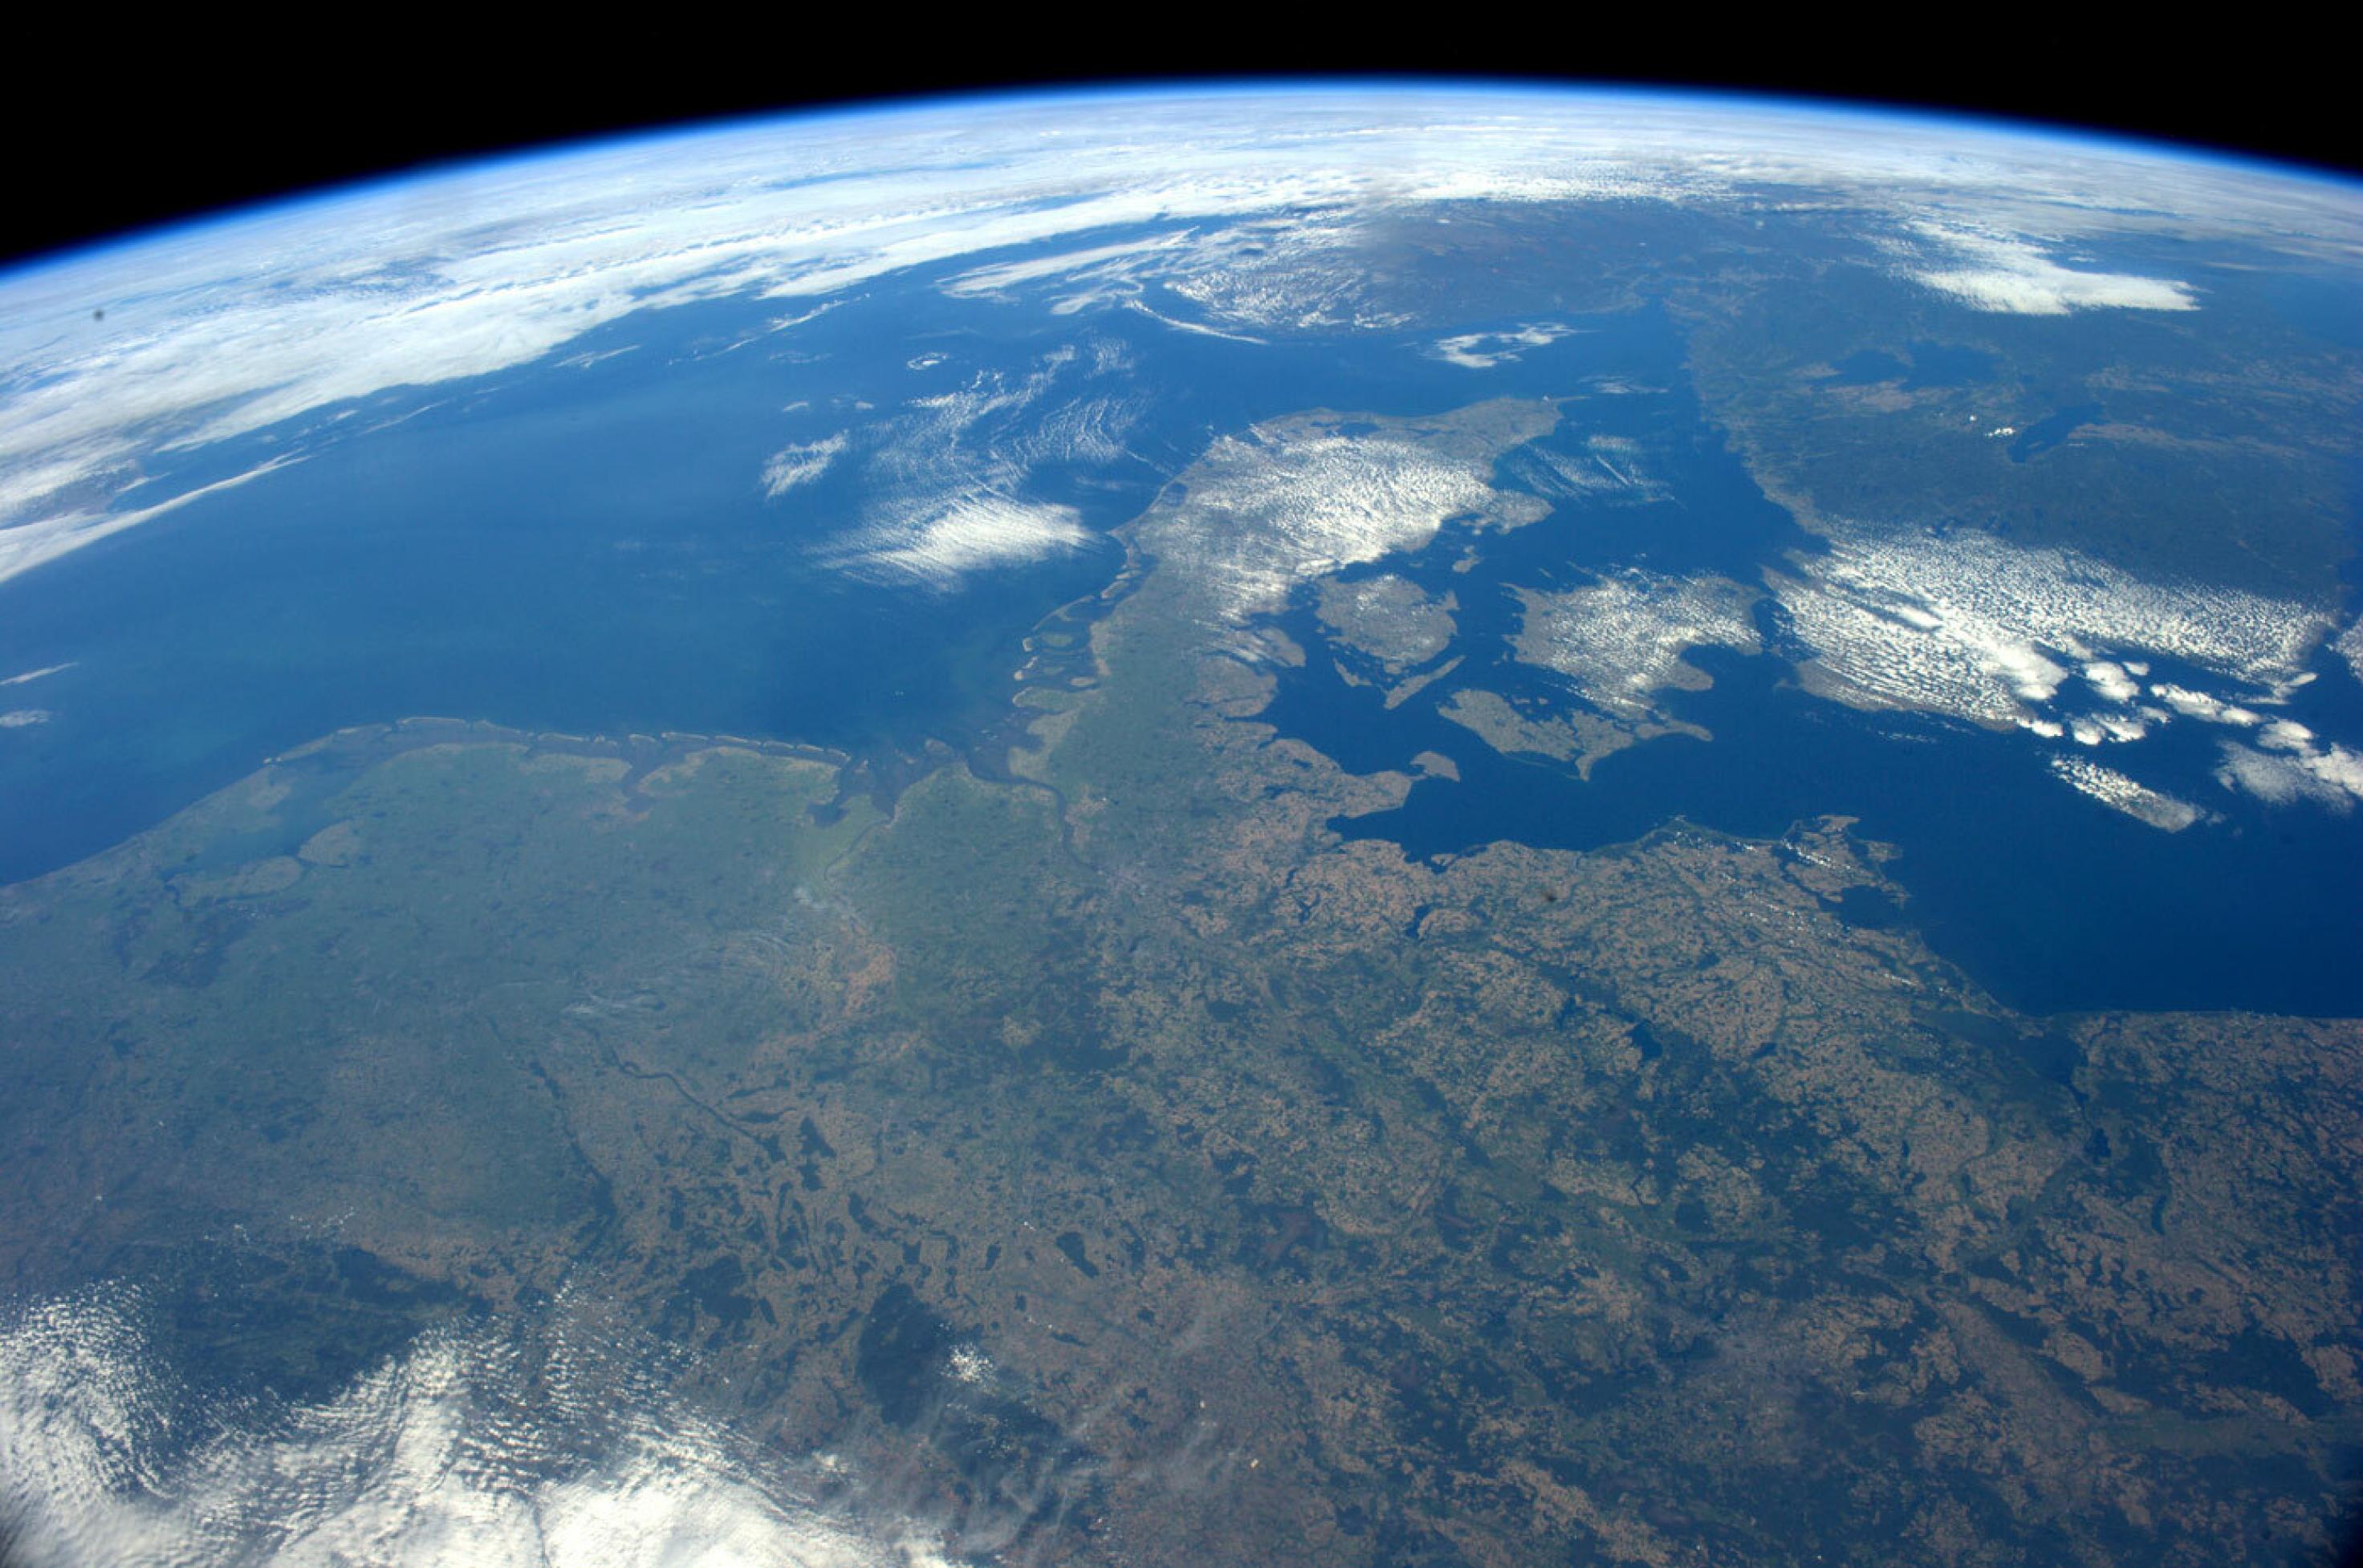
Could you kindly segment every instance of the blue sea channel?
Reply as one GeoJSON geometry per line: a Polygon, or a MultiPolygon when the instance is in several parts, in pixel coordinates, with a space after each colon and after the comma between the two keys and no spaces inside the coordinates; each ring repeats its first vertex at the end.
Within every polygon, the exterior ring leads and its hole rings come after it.
{"type": "MultiPolygon", "coordinates": [[[[1285,678],[1267,721],[1360,770],[1404,767],[1422,749],[1451,756],[1462,779],[1421,782],[1401,810],[1336,824],[1428,856],[1503,838],[1581,849],[1627,841],[1674,820],[1758,836],[1830,812],[1897,846],[1905,917],[2003,1001],[2035,1010],[2124,1006],[2363,1013],[2352,933],[2363,928],[2363,823],[2313,807],[2265,808],[2213,784],[2213,740],[2189,724],[2146,746],[2224,820],[2170,836],[2107,810],[2052,777],[2036,740],[1918,716],[1861,714],[1797,690],[1769,618],[1767,657],[1695,654],[1714,685],[1664,702],[1714,739],[1662,738],[1606,758],[1585,782],[1557,764],[1500,756],[1436,712],[1456,685],[1563,705],[1559,678],[1511,660],[1515,587],[1566,588],[1615,565],[1756,581],[1762,567],[1817,544],[1758,491],[1689,392],[1679,326],[1655,309],[1581,323],[1586,330],[1478,373],[1383,333],[1292,346],[1182,332],[1137,313],[1062,318],[1035,305],[951,298],[919,278],[776,331],[780,302],[731,300],[625,318],[535,365],[457,385],[400,390],[246,438],[159,475],[135,505],[289,451],[303,459],[0,584],[0,673],[69,665],[8,695],[50,718],[0,735],[0,882],[38,875],[119,843],[290,747],[339,727],[426,713],[578,734],[723,733],[914,758],[934,739],[960,746],[1004,713],[1021,640],[1042,615],[1105,584],[1122,558],[1109,534],[1220,432],[1311,407],[1422,414],[1502,394],[1570,398],[1559,442],[1614,434],[1641,442],[1666,492],[1647,505],[1565,502],[1541,525],[1481,539],[1474,570],[1452,571],[1471,539],[1454,529],[1416,558],[1382,564],[1460,602],[1461,671],[1392,712],[1316,657],[1285,678]],[[778,499],[760,480],[771,453],[859,428],[991,372],[1015,383],[1058,348],[1116,344],[1122,384],[1149,404],[1116,453],[1034,463],[1023,497],[1073,507],[1099,541],[1080,550],[936,586],[849,575],[831,553],[863,519],[865,469],[850,462],[778,499]]],[[[2331,659],[2291,714],[2331,734],[2363,733],[2363,692],[2331,659]]],[[[1842,374],[1975,377],[1980,358],[1925,343],[1842,374]]],[[[1309,646],[1321,630],[1302,603],[1282,623],[1309,646]]]]}

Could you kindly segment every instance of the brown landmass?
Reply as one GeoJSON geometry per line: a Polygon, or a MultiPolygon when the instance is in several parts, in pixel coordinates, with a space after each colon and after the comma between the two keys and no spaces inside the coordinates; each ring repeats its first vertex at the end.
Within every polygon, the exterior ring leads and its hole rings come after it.
{"type": "MultiPolygon", "coordinates": [[[[1047,644],[1005,777],[949,761],[881,804],[829,760],[681,737],[609,746],[491,732],[362,731],[290,757],[94,862],[0,892],[0,1013],[14,1091],[0,1102],[0,1280],[47,1291],[209,1244],[294,1254],[327,1237],[499,1314],[565,1286],[594,1288],[693,1353],[700,1397],[793,1452],[828,1445],[953,1533],[1037,1562],[1283,1563],[2272,1562],[2323,1554],[2347,1523],[2363,1407],[2357,1369],[2363,1032],[2354,1022],[2223,1015],[2016,1017],[1934,955],[1906,923],[1848,917],[1901,895],[1843,820],[1750,842],[1681,827],[1585,856],[1506,843],[1429,863],[1327,825],[1401,801],[1410,774],[1357,777],[1257,719],[1273,692],[1270,648],[1221,632],[1204,581],[1165,568],[1169,542],[1220,547],[1189,473],[1137,524],[1123,596],[1093,609],[1087,645],[1047,644]]],[[[1536,432],[1533,410],[1486,404],[1457,419],[1366,423],[1476,465],[1536,432]]]]}

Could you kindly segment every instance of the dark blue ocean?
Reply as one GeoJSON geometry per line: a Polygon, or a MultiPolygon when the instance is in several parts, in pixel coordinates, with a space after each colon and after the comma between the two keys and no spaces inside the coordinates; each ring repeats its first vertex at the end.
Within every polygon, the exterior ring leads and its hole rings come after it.
{"type": "MultiPolygon", "coordinates": [[[[1483,542],[1476,571],[1452,574],[1458,538],[1386,568],[1459,594],[1466,667],[1392,713],[1314,660],[1286,679],[1269,719],[1357,768],[1400,767],[1423,748],[1452,756],[1463,780],[1423,782],[1402,811],[1337,824],[1426,855],[1505,837],[1577,848],[1628,840],[1676,817],[1745,834],[1777,834],[1797,818],[1839,812],[1903,851],[1892,867],[1930,941],[2006,1001],[2036,1010],[2096,1006],[2249,1007],[2313,1013],[2363,1013],[2363,967],[2350,961],[2363,911],[2363,823],[2312,807],[2264,808],[2213,786],[2212,737],[2187,724],[2146,745],[2225,822],[2169,836],[2106,810],[2053,778],[2035,740],[1909,716],[1858,714],[1794,690],[1779,658],[1696,655],[1715,686],[1666,701],[1715,740],[1661,739],[1605,759],[1586,784],[1555,765],[1500,756],[1435,712],[1453,684],[1550,698],[1556,678],[1509,660],[1510,585],[1564,587],[1609,564],[1755,578],[1760,566],[1814,543],[1757,490],[1687,389],[1681,329],[1657,310],[1585,322],[1587,330],[1481,373],[1445,363],[1387,334],[1284,347],[1179,332],[1137,314],[1061,318],[1029,305],[949,298],[916,278],[776,333],[777,302],[729,301],[627,317],[536,365],[460,384],[394,392],[227,445],[156,477],[136,505],[292,451],[303,460],[0,584],[0,675],[70,663],[72,668],[0,694],[50,719],[0,734],[0,882],[36,875],[104,849],[325,731],[423,712],[575,733],[691,731],[797,740],[867,756],[915,756],[930,738],[962,745],[1004,713],[1021,638],[1045,613],[1104,584],[1121,558],[1114,541],[1031,565],[975,574],[951,591],[849,577],[826,557],[859,518],[862,471],[851,464],[774,501],[759,481],[771,452],[876,421],[987,370],[1015,381],[1057,347],[1120,339],[1121,386],[1150,400],[1116,457],[1033,466],[1023,494],[1075,507],[1099,535],[1134,515],[1219,432],[1314,406],[1429,414],[1499,394],[1574,396],[1562,442],[1604,432],[1640,440],[1668,493],[1651,505],[1564,504],[1544,524],[1483,542]],[[1640,391],[1582,396],[1606,379],[1640,391]]],[[[2330,734],[2363,734],[2363,691],[2331,660],[2291,714],[2330,734]]],[[[1975,352],[1920,343],[1846,375],[1972,379],[1987,372],[1975,352]]],[[[1317,634],[1302,606],[1288,620],[1301,638],[1317,634]]]]}
{"type": "MultiPolygon", "coordinates": [[[[1601,372],[1665,392],[1584,399],[1546,445],[1575,451],[1592,435],[1633,437],[1670,483],[1657,502],[1563,502],[1544,523],[1481,542],[1479,566],[1458,572],[1463,541],[1448,536],[1417,558],[1373,566],[1458,597],[1461,668],[1392,712],[1376,686],[1350,686],[1324,657],[1285,673],[1269,720],[1359,771],[1404,767],[1422,749],[1452,757],[1462,778],[1423,779],[1401,810],[1335,823],[1346,837],[1390,840],[1419,857],[1504,839],[1581,850],[1629,841],[1675,818],[1740,835],[1771,837],[1811,815],[1852,815],[1861,834],[1903,851],[1888,868],[1908,893],[1903,917],[2003,1002],[2035,1013],[2094,1008],[2244,1009],[2330,1015],[2363,1012],[2363,967],[2354,961],[2363,921],[2363,818],[2308,804],[2271,807],[2215,783],[2221,730],[2185,723],[2142,742],[2141,770],[2224,819],[2169,836],[2073,790],[2047,771],[2057,744],[1935,716],[1860,712],[1809,695],[1793,683],[1776,609],[1757,607],[1766,656],[1704,647],[1687,657],[1714,678],[1709,690],[1660,692],[1661,708],[1712,733],[1712,743],[1669,735],[1599,760],[1587,781],[1545,757],[1501,755],[1436,712],[1449,690],[1465,685],[1563,708],[1566,684],[1510,657],[1520,613],[1508,587],[1579,587],[1599,569],[1637,565],[1667,575],[1713,570],[1749,584],[1784,551],[1822,547],[1758,489],[1683,385],[1680,336],[1660,315],[1605,319],[1505,374],[1541,391],[1601,372]]],[[[2363,689],[2326,647],[2286,713],[2324,734],[2363,732],[2363,689]]],[[[1843,374],[1973,379],[1985,373],[1984,355],[1917,343],[1908,363],[1858,364],[1843,374]]],[[[2077,407],[2029,431],[2016,460],[2034,460],[2092,413],[2077,407]]],[[[1308,645],[1323,635],[1309,604],[1298,604],[1282,625],[1308,645]]],[[[2206,684],[2202,673],[2154,657],[2153,679],[2206,684]]]]}

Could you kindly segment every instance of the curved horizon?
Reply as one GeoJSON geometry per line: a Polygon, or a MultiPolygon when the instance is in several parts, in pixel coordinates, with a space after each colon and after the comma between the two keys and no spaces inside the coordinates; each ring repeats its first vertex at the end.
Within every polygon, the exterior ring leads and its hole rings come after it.
{"type": "Polygon", "coordinates": [[[665,142],[938,113],[1150,101],[1317,98],[1363,94],[1638,102],[1659,105],[1971,131],[1979,135],[2169,162],[2211,164],[2246,174],[2312,183],[2363,193],[2363,169],[2103,124],[1873,96],[1836,95],[1779,88],[1514,75],[1378,72],[1332,76],[1242,73],[1098,78],[899,93],[747,111],[727,110],[516,141],[372,168],[86,234],[69,241],[0,256],[0,291],[25,276],[188,234],[395,188],[665,142]]]}

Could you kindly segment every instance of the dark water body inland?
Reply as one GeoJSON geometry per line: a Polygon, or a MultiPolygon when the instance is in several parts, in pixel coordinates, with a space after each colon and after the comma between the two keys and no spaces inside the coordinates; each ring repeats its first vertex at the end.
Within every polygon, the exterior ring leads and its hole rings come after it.
{"type": "Polygon", "coordinates": [[[1905,378],[1912,370],[1908,362],[1893,354],[1881,350],[1861,350],[1836,361],[1835,367],[1838,373],[1830,383],[1840,386],[1875,385],[1905,378]]]}
{"type": "Polygon", "coordinates": [[[2007,448],[2007,454],[2013,462],[2025,463],[2060,445],[2079,427],[2098,422],[2102,414],[2102,405],[2088,403],[2062,409],[2021,430],[2007,448]]]}
{"type": "Polygon", "coordinates": [[[1835,362],[1838,374],[1830,384],[1844,386],[1873,385],[1898,381],[1905,391],[1980,384],[1992,379],[1999,364],[1994,355],[1980,348],[1917,340],[1909,345],[1905,357],[1881,350],[1863,350],[1835,362]]]}

